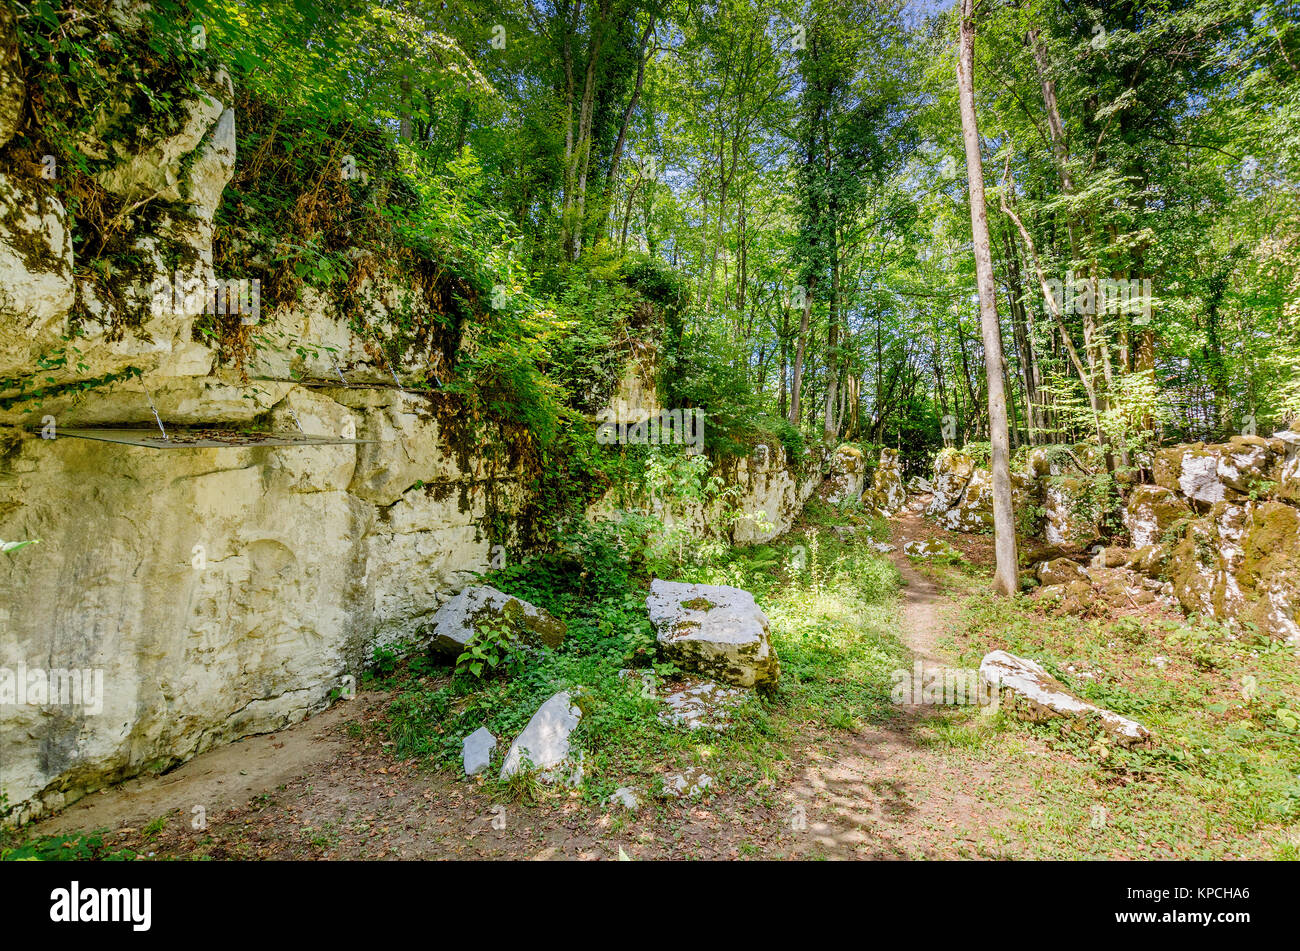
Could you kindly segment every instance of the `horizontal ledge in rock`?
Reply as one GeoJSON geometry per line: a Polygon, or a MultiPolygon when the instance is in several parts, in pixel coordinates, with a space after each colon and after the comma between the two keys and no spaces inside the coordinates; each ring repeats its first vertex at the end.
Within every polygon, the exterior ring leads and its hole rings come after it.
{"type": "Polygon", "coordinates": [[[384,390],[400,391],[414,395],[428,396],[432,392],[438,392],[435,388],[400,385],[381,382],[365,381],[332,380],[328,378],[301,379],[270,377],[249,377],[252,382],[270,382],[285,383],[308,388],[338,389],[338,388],[384,390]]]}
{"type": "Polygon", "coordinates": [[[181,449],[289,447],[337,445],[352,445],[377,442],[380,440],[286,433],[242,433],[214,429],[180,430],[169,432],[166,438],[159,432],[148,429],[134,429],[86,428],[86,429],[58,429],[55,438],[75,438],[155,449],[181,449]]]}

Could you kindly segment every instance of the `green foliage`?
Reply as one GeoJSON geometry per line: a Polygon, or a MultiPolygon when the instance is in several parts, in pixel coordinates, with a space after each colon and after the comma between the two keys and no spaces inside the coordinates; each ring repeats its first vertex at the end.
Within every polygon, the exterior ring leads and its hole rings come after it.
{"type": "Polygon", "coordinates": [[[47,861],[70,862],[103,861],[131,861],[138,857],[131,849],[115,849],[104,843],[105,830],[89,833],[72,833],[65,835],[40,836],[18,845],[0,848],[0,861],[47,861]]]}
{"type": "Polygon", "coordinates": [[[502,618],[495,621],[482,621],[477,624],[475,634],[455,662],[455,672],[467,674],[475,678],[483,678],[493,674],[507,672],[510,660],[516,657],[523,647],[516,625],[510,618],[502,618]]]}

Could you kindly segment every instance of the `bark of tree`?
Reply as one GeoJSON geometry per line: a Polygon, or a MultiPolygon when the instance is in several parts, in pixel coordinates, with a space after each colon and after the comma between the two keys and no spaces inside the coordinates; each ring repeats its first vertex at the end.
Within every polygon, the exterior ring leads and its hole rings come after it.
{"type": "Polygon", "coordinates": [[[991,449],[996,569],[993,586],[996,591],[1009,596],[1018,589],[1018,566],[1010,474],[1010,454],[1000,326],[996,308],[995,287],[986,210],[982,162],[975,106],[974,83],[975,0],[962,0],[958,80],[963,134],[968,172],[968,186],[986,369],[991,449]]]}

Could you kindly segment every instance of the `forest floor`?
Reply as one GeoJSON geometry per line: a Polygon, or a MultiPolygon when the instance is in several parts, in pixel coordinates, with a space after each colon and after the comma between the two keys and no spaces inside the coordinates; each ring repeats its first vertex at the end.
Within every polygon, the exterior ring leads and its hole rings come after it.
{"type": "Polygon", "coordinates": [[[765,599],[788,685],[729,741],[703,731],[668,739],[669,764],[648,762],[634,751],[602,750],[593,767],[608,774],[593,790],[544,790],[520,802],[504,784],[395,754],[390,732],[394,693],[370,689],[299,725],[210,751],[161,776],[141,778],[93,795],[11,839],[9,853],[195,859],[629,859],[1198,858],[1297,858],[1300,854],[1300,780],[1296,741],[1239,698],[1239,671],[1249,666],[1276,707],[1300,697],[1294,657],[1255,650],[1214,654],[1189,623],[1159,605],[1088,619],[1052,617],[1027,597],[1004,602],[987,595],[991,537],[949,534],[914,513],[876,523],[823,505],[781,543],[841,569],[799,580],[781,579],[765,599]],[[991,706],[920,706],[888,702],[893,670],[942,666],[970,669],[995,647],[1039,658],[1083,695],[1144,721],[1160,737],[1155,752],[1138,754],[1079,741],[1060,729],[1008,721],[991,706]],[[642,783],[687,762],[708,770],[715,782],[697,802],[646,795],[635,813],[607,803],[607,788],[635,779],[642,783]],[[865,562],[846,560],[840,544],[898,574],[879,604],[834,599],[865,562]],[[914,564],[902,551],[906,541],[942,536],[966,556],[955,565],[914,564]],[[887,533],[895,549],[886,556],[861,554],[864,544],[887,533]]]}

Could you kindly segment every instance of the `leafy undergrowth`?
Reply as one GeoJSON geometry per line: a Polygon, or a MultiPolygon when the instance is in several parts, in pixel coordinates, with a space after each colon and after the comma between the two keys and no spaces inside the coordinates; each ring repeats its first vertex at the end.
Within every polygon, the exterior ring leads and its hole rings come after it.
{"type": "MultiPolygon", "coordinates": [[[[663,771],[701,764],[713,778],[714,788],[770,787],[791,738],[802,725],[821,724],[848,731],[890,715],[890,671],[899,667],[902,650],[890,632],[899,575],[889,561],[866,547],[867,532],[843,542],[812,524],[777,543],[732,551],[706,565],[678,566],[672,580],[737,586],[752,592],[767,615],[783,675],[776,691],[754,696],[734,716],[734,728],[724,733],[686,730],[659,722],[661,702],[645,690],[640,677],[619,677],[619,671],[634,667],[655,675],[660,695],[671,688],[678,671],[655,659],[653,634],[644,608],[649,579],[632,571],[616,540],[587,537],[576,554],[537,558],[487,579],[501,589],[545,608],[568,623],[568,633],[560,650],[516,654],[498,675],[479,679],[418,654],[403,661],[379,655],[373,685],[395,693],[387,723],[387,740],[398,759],[416,758],[438,768],[460,771],[461,738],[483,725],[498,737],[500,755],[538,707],[557,690],[569,690],[584,714],[572,740],[584,755],[583,798],[601,803],[616,787],[630,785],[655,794],[663,771]]],[[[548,793],[518,781],[493,790],[500,798],[531,799],[548,793]]]]}
{"type": "Polygon", "coordinates": [[[976,667],[985,652],[1000,648],[1038,661],[1081,697],[1145,724],[1156,737],[1152,749],[1127,750],[1078,736],[1061,719],[1038,725],[1000,723],[964,712],[945,728],[953,746],[975,748],[1012,761],[1026,756],[1025,737],[1045,741],[1056,756],[1036,757],[1034,808],[1018,808],[1020,831],[1034,842],[1036,856],[1076,858],[1087,856],[1209,858],[1238,857],[1300,858],[1300,670],[1293,649],[1252,632],[1234,633],[1214,623],[1168,618],[1081,619],[1045,617],[1028,597],[1002,602],[973,589],[964,604],[964,617],[953,633],[955,652],[966,666],[976,667]]]}
{"type": "Polygon", "coordinates": [[[7,847],[0,840],[0,861],[127,861],[137,858],[137,854],[129,848],[114,848],[105,844],[103,837],[108,832],[94,832],[60,835],[44,836],[7,847]]]}

